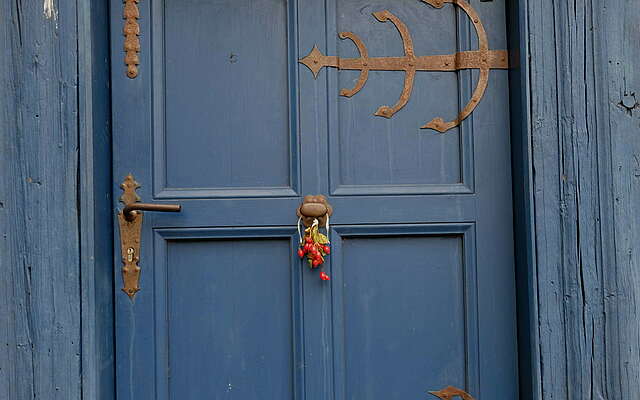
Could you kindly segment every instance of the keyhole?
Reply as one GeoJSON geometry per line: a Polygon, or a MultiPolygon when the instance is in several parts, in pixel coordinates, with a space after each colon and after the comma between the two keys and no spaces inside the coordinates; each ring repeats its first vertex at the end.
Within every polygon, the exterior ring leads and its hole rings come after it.
{"type": "Polygon", "coordinates": [[[127,249],[127,260],[128,262],[132,262],[133,260],[135,250],[131,247],[127,249]]]}

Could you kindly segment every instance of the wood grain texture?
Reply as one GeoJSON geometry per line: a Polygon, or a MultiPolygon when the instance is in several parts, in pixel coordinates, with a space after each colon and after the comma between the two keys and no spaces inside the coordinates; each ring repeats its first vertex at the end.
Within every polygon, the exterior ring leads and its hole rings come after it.
{"type": "Polygon", "coordinates": [[[532,123],[537,274],[539,295],[538,308],[542,399],[637,399],[640,382],[640,351],[638,315],[640,280],[638,246],[640,235],[639,214],[634,207],[640,199],[640,147],[639,108],[634,94],[638,89],[640,75],[636,72],[640,54],[637,44],[639,37],[640,3],[631,0],[591,1],[578,2],[542,0],[528,2],[532,123]]]}
{"type": "MultiPolygon", "coordinates": [[[[637,64],[640,59],[640,3],[634,0],[586,1],[582,2],[538,0],[525,3],[528,20],[531,135],[533,139],[535,252],[539,295],[537,316],[542,399],[635,399],[640,388],[640,325],[638,321],[640,277],[638,247],[640,236],[639,217],[634,205],[640,204],[639,74],[637,64]]],[[[80,358],[81,309],[80,260],[104,259],[104,254],[81,253],[78,242],[79,234],[78,205],[78,145],[86,129],[78,130],[79,110],[87,104],[86,98],[77,106],[78,63],[76,2],[54,2],[55,11],[44,16],[41,2],[14,1],[0,3],[0,43],[3,56],[0,71],[0,310],[0,399],[80,399],[81,377],[95,395],[85,394],[85,398],[102,398],[110,383],[95,376],[99,359],[92,350],[109,347],[108,339],[87,334],[83,356],[89,364],[82,373],[80,358]]],[[[91,332],[89,324],[111,310],[109,300],[87,314],[84,332],[91,332]]],[[[96,136],[95,151],[109,145],[107,133],[96,136]]],[[[83,283],[98,278],[82,270],[83,283]]],[[[101,124],[96,121],[83,121],[85,127],[101,124]]],[[[87,212],[92,209],[89,201],[82,206],[87,212]]],[[[110,292],[110,282],[99,290],[110,292]]],[[[95,190],[95,197],[104,196],[104,191],[95,190]]],[[[85,177],[85,185],[92,184],[92,177],[85,177]]],[[[92,64],[85,58],[80,65],[92,64]]]]}
{"type": "Polygon", "coordinates": [[[637,398],[640,387],[640,316],[638,295],[640,291],[640,213],[637,208],[640,203],[640,108],[638,101],[640,94],[640,73],[638,67],[640,60],[640,23],[640,3],[632,1],[620,1],[607,6],[600,23],[608,26],[608,36],[601,44],[603,53],[607,54],[606,63],[602,62],[603,85],[607,90],[602,94],[603,101],[608,100],[602,114],[602,123],[610,135],[611,167],[613,173],[606,183],[614,189],[607,193],[612,204],[603,220],[606,224],[605,235],[616,241],[609,240],[605,261],[607,265],[615,265],[608,274],[605,313],[616,317],[606,331],[609,357],[608,364],[615,376],[607,388],[611,398],[624,399],[637,398]]]}
{"type": "Polygon", "coordinates": [[[114,400],[113,309],[114,283],[113,279],[114,261],[112,255],[112,222],[114,218],[111,200],[111,144],[108,31],[108,4],[102,0],[78,1],[78,93],[79,105],[78,109],[79,139],[79,189],[80,235],[81,291],[82,300],[81,319],[82,347],[82,399],[114,400]]]}
{"type": "Polygon", "coordinates": [[[50,3],[54,9],[43,15],[43,2],[18,0],[0,3],[0,52],[2,56],[0,71],[0,228],[0,399],[80,399],[81,369],[78,211],[77,206],[78,182],[77,23],[76,4],[72,1],[50,3]]]}

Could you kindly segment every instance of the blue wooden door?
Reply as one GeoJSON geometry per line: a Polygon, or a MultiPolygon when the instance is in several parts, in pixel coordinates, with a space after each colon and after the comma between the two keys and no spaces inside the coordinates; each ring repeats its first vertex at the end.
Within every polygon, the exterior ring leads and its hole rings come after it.
{"type": "MultiPolygon", "coordinates": [[[[325,67],[316,76],[300,62],[316,44],[322,55],[357,58],[360,53],[352,41],[339,39],[339,32],[352,32],[364,41],[370,57],[403,57],[403,42],[395,25],[376,20],[371,13],[387,10],[405,24],[412,37],[415,55],[442,55],[479,48],[473,18],[449,0],[439,9],[417,0],[141,0],[139,4],[140,48],[136,78],[126,76],[121,0],[112,0],[113,179],[115,199],[121,195],[119,183],[130,172],[141,185],[138,193],[145,202],[182,204],[182,212],[175,214],[145,212],[142,233],[140,290],[133,300],[119,290],[121,263],[115,265],[117,399],[354,400],[428,399],[428,392],[455,386],[478,399],[517,399],[517,368],[511,194],[508,82],[505,69],[492,70],[484,96],[471,116],[445,133],[419,128],[435,117],[453,120],[471,98],[480,75],[477,69],[454,71],[418,71],[407,104],[390,119],[373,115],[381,104],[394,105],[404,86],[406,71],[372,70],[359,93],[349,98],[340,95],[340,89],[354,87],[361,72],[325,67]],[[305,194],[325,194],[333,206],[330,237],[333,249],[324,269],[332,278],[325,283],[294,254],[298,244],[296,208],[305,194]]],[[[470,0],[486,30],[491,49],[506,49],[505,1],[470,0]]],[[[116,229],[114,247],[119,261],[119,236],[116,229]]]]}

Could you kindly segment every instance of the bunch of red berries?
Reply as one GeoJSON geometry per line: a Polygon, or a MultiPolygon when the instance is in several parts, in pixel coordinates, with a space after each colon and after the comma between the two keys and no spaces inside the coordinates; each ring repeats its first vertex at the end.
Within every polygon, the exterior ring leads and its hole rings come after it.
{"type": "MultiPolygon", "coordinates": [[[[316,233],[316,240],[314,240],[313,234],[309,233],[305,235],[303,244],[302,242],[297,253],[300,258],[304,258],[305,254],[310,268],[318,268],[325,261],[324,257],[330,253],[330,248],[325,236],[316,233]]],[[[320,279],[327,281],[331,279],[325,272],[320,272],[320,279]]]]}

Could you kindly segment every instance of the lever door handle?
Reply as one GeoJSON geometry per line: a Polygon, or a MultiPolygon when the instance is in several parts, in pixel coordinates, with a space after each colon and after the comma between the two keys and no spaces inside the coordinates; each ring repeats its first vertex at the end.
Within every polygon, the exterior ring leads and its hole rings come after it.
{"type": "Polygon", "coordinates": [[[177,212],[181,211],[181,206],[174,204],[161,204],[139,203],[140,198],[135,191],[141,186],[135,180],[132,175],[128,175],[120,186],[124,192],[120,200],[125,206],[118,214],[120,233],[121,251],[123,267],[122,266],[123,283],[124,285],[122,289],[132,300],[136,294],[140,289],[139,282],[141,268],[138,264],[140,259],[141,235],[143,215],[142,211],[161,212],[177,212]]]}
{"type": "Polygon", "coordinates": [[[133,221],[137,215],[136,211],[143,211],[166,212],[181,212],[181,205],[171,204],[161,204],[139,203],[133,203],[125,206],[122,211],[126,220],[129,221],[133,221]]]}

